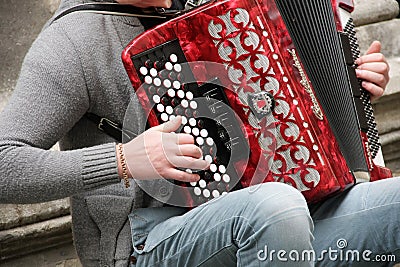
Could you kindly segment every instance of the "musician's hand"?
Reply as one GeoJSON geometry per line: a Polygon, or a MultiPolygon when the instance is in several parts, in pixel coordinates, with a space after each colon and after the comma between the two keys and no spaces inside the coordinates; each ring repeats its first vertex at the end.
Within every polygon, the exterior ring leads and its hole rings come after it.
{"type": "Polygon", "coordinates": [[[146,180],[158,178],[162,178],[173,179],[181,181],[190,182],[199,180],[199,175],[195,174],[191,174],[177,169],[176,167],[187,169],[205,169],[209,167],[209,163],[202,159],[202,152],[200,148],[194,144],[194,137],[188,134],[178,133],[173,133],[180,127],[182,120],[181,116],[176,119],[155,127],[149,129],[128,143],[123,145],[124,156],[129,170],[128,176],[141,180],[146,180]]]}
{"type": "Polygon", "coordinates": [[[356,62],[358,68],[356,71],[358,78],[363,79],[362,86],[371,93],[371,99],[374,100],[378,98],[383,95],[385,88],[389,81],[389,66],[384,56],[381,52],[381,43],[378,41],[374,41],[369,48],[364,56],[361,56],[356,62]]]}
{"type": "Polygon", "coordinates": [[[133,5],[133,6],[141,8],[158,7],[169,8],[170,6],[171,8],[172,2],[171,0],[117,0],[118,3],[123,4],[133,5]]]}

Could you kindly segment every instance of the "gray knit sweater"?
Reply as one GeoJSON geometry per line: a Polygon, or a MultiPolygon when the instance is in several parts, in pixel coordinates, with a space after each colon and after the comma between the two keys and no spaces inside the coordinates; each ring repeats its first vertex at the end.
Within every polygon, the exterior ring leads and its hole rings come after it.
{"type": "MultiPolygon", "coordinates": [[[[130,229],[127,216],[135,207],[162,205],[146,197],[136,185],[126,190],[117,173],[115,146],[116,141],[96,128],[95,124],[85,118],[84,113],[91,112],[122,123],[129,101],[137,103],[129,107],[131,116],[136,116],[131,127],[138,132],[143,129],[145,121],[140,106],[136,101],[134,92],[121,61],[121,51],[143,28],[136,18],[112,16],[89,13],[72,13],[53,23],[48,23],[32,46],[25,59],[17,85],[9,103],[0,116],[0,203],[30,203],[47,201],[71,196],[74,241],[83,266],[127,266],[132,247],[130,229]],[[59,140],[62,152],[48,150],[59,140]]],[[[69,7],[90,0],[63,0],[57,14],[69,7]]]]}

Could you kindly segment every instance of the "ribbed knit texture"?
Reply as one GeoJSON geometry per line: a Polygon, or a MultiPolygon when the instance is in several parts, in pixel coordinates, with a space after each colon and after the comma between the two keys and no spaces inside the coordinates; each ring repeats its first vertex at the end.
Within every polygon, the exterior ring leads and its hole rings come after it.
{"type": "Polygon", "coordinates": [[[83,183],[86,188],[98,187],[99,183],[103,184],[107,184],[115,182],[115,170],[117,167],[116,161],[115,144],[106,144],[108,145],[99,146],[86,149],[83,154],[84,155],[83,160],[84,160],[82,173],[83,177],[83,183]]]}

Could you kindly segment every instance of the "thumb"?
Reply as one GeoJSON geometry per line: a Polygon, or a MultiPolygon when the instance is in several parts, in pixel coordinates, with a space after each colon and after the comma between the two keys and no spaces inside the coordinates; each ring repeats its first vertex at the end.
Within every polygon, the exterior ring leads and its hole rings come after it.
{"type": "Polygon", "coordinates": [[[374,41],[370,46],[367,51],[366,54],[380,53],[381,49],[381,43],[378,41],[374,41]]]}
{"type": "Polygon", "coordinates": [[[182,117],[181,116],[177,116],[176,118],[172,120],[157,126],[153,127],[153,129],[159,131],[167,133],[173,132],[177,130],[178,130],[181,125],[182,121],[182,117]]]}

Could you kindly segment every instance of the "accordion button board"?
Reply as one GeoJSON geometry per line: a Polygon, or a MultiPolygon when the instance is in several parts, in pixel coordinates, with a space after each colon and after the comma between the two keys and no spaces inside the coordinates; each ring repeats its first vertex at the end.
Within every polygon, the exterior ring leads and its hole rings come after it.
{"type": "Polygon", "coordinates": [[[182,125],[178,131],[194,136],[195,144],[201,148],[203,155],[203,159],[210,163],[210,168],[206,170],[196,170],[188,169],[183,171],[191,173],[198,173],[201,177],[198,182],[184,183],[196,205],[225,194],[240,185],[238,176],[229,162],[249,157],[246,153],[249,149],[237,118],[229,106],[224,90],[217,78],[199,85],[195,80],[177,39],[130,58],[140,76],[142,87],[150,102],[152,109],[160,125],[177,117],[182,116],[182,125]]]}

